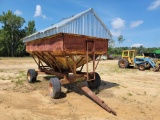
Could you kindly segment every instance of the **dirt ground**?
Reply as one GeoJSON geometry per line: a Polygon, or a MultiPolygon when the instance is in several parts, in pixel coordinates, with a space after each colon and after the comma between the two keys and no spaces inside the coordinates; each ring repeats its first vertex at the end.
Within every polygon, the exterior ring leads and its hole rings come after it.
{"type": "Polygon", "coordinates": [[[160,120],[160,72],[154,72],[149,70],[141,71],[132,68],[128,69],[119,69],[117,63],[119,61],[115,60],[101,61],[96,71],[100,74],[102,81],[101,86],[97,90],[93,90],[107,105],[117,112],[117,117],[107,112],[87,97],[85,96],[83,92],[74,85],[70,86],[69,90],[63,87],[62,88],[62,95],[60,99],[53,99],[49,97],[48,90],[48,81],[44,75],[39,75],[36,83],[32,84],[26,83],[26,74],[27,70],[32,68],[37,69],[37,66],[32,58],[0,58],[0,120],[160,120]]]}

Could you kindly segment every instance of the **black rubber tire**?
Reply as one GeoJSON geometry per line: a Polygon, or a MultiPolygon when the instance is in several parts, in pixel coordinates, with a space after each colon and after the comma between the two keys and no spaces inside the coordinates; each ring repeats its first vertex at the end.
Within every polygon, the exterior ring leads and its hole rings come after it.
{"type": "Polygon", "coordinates": [[[59,98],[61,94],[61,84],[59,79],[57,78],[51,78],[49,81],[49,91],[50,97],[51,97],[55,99],[59,98]]]}
{"type": "Polygon", "coordinates": [[[37,77],[37,72],[33,69],[29,69],[27,73],[27,81],[30,83],[34,83],[36,81],[37,77]]]}
{"type": "Polygon", "coordinates": [[[98,73],[95,72],[95,80],[89,81],[88,82],[88,87],[92,89],[97,89],[101,84],[101,79],[98,73]]]}
{"type": "Polygon", "coordinates": [[[119,68],[128,68],[129,64],[129,63],[126,59],[122,58],[121,60],[120,58],[118,62],[119,68]]]}
{"type": "Polygon", "coordinates": [[[144,64],[140,64],[139,66],[138,64],[138,68],[140,71],[144,71],[145,69],[145,65],[144,64]]]}

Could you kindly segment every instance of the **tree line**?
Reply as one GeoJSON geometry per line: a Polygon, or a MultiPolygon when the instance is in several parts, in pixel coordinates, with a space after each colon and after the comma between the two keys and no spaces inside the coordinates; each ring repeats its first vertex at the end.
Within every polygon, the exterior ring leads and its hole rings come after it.
{"type": "MultiPolygon", "coordinates": [[[[123,50],[136,50],[137,51],[137,55],[142,55],[142,53],[152,53],[156,50],[159,50],[160,48],[160,47],[157,47],[147,48],[142,45],[138,47],[114,47],[115,43],[116,40],[111,39],[109,42],[108,51],[108,53],[106,54],[110,55],[111,55],[111,54],[116,56],[117,55],[121,55],[123,50]]],[[[120,44],[124,41],[126,40],[124,39],[123,35],[119,35],[117,39],[118,43],[120,44]]]]}
{"type": "Polygon", "coordinates": [[[160,49],[160,47],[155,47],[149,48],[143,47],[142,45],[139,47],[109,47],[108,50],[108,54],[117,55],[121,55],[123,50],[137,50],[137,54],[140,55],[142,55],[142,53],[151,53],[155,51],[156,50],[160,49]]]}
{"type": "Polygon", "coordinates": [[[34,20],[29,21],[26,27],[25,25],[24,27],[25,19],[12,13],[13,12],[9,10],[7,13],[3,12],[1,16],[0,14],[0,23],[2,24],[2,28],[0,30],[0,56],[7,57],[11,57],[24,56],[28,55],[25,50],[25,45],[22,40],[22,38],[31,34],[35,32],[36,32],[35,24],[34,20]]]}

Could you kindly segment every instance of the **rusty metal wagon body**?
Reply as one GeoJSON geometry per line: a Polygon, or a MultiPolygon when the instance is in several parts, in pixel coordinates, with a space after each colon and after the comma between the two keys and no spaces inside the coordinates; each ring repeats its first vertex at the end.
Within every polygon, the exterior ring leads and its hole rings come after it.
{"type": "Polygon", "coordinates": [[[69,73],[73,73],[75,79],[65,79],[63,81],[64,83],[68,83],[76,81],[80,81],[80,79],[84,80],[85,79],[90,80],[89,76],[87,76],[88,70],[86,70],[86,74],[81,72],[82,68],[85,64],[88,64],[88,62],[93,61],[93,71],[94,73],[97,66],[97,64],[95,64],[95,58],[100,55],[106,53],[107,48],[108,44],[108,40],[100,38],[86,36],[82,35],[78,35],[65,33],[59,33],[48,38],[44,38],[32,41],[26,43],[26,51],[30,53],[33,57],[37,64],[39,68],[39,70],[50,74],[53,74],[61,78],[65,76],[65,78],[68,78],[66,77],[69,73]],[[81,67],[80,71],[75,70],[79,67],[81,67]]]}
{"type": "MultiPolygon", "coordinates": [[[[44,72],[48,74],[56,75],[58,78],[52,78],[49,82],[50,96],[54,98],[59,98],[61,91],[61,84],[68,84],[74,82],[76,82],[80,88],[90,96],[94,100],[105,109],[110,112],[117,114],[112,110],[100,99],[87,87],[87,83],[91,88],[98,88],[101,82],[99,74],[95,72],[95,71],[99,62],[94,60],[99,56],[100,56],[107,52],[108,48],[108,40],[112,37],[109,31],[92,9],[88,9],[90,10],[85,11],[65,20],[42,31],[38,32],[23,39],[26,44],[26,51],[30,53],[37,64],[40,72],[44,72]],[[88,70],[88,65],[89,61],[93,63],[93,70],[91,71],[88,70]],[[86,71],[82,73],[83,66],[86,65],[86,71]],[[93,24],[90,23],[95,23],[93,24]]],[[[34,82],[38,74],[34,69],[29,69],[27,73],[28,82],[34,82]]]]}

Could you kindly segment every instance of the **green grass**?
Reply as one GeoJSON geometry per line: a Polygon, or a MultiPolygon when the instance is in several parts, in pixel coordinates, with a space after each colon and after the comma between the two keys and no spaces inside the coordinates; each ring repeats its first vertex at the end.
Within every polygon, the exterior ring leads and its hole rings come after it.
{"type": "Polygon", "coordinates": [[[22,85],[26,79],[26,72],[22,70],[21,71],[20,69],[19,74],[15,79],[16,79],[16,83],[15,81],[16,85],[22,85]]]}
{"type": "Polygon", "coordinates": [[[20,70],[19,72],[20,76],[26,76],[26,71],[20,70]]]}
{"type": "Polygon", "coordinates": [[[25,80],[18,80],[17,82],[16,80],[16,85],[22,85],[24,81],[25,80]]]}

